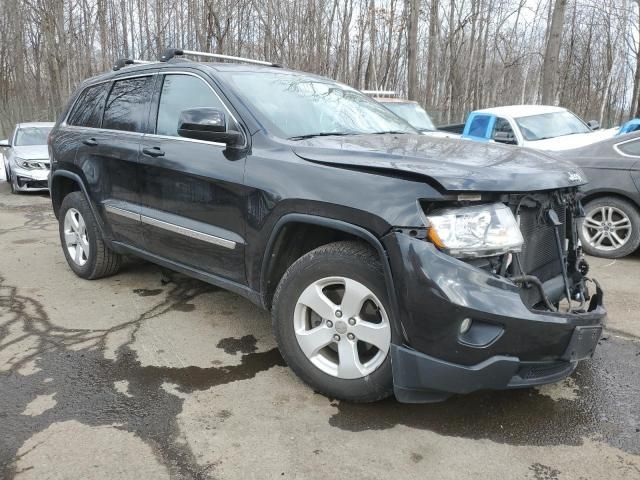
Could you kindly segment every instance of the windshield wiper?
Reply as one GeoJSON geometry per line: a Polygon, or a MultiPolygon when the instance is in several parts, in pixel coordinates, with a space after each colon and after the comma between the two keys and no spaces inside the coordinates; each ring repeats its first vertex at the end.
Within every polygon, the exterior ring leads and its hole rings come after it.
{"type": "Polygon", "coordinates": [[[355,135],[355,133],[345,132],[320,132],[318,133],[314,133],[289,137],[288,140],[300,140],[312,138],[316,137],[331,136],[342,136],[355,135]]]}

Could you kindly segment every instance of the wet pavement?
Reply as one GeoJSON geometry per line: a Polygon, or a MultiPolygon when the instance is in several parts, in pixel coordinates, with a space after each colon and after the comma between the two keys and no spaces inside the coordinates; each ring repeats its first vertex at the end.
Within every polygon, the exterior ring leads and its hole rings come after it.
{"type": "Polygon", "coordinates": [[[592,274],[604,284],[610,316],[608,328],[593,361],[583,363],[570,378],[559,384],[534,389],[461,395],[436,405],[403,405],[392,400],[366,405],[339,402],[314,393],[291,374],[274,346],[268,315],[236,295],[140,261],[130,261],[116,277],[90,282],[79,279],[68,269],[59,246],[57,227],[46,195],[10,195],[6,183],[0,181],[0,479],[136,478],[221,479],[272,478],[425,478],[640,479],[640,255],[617,261],[592,259],[592,274]]]}

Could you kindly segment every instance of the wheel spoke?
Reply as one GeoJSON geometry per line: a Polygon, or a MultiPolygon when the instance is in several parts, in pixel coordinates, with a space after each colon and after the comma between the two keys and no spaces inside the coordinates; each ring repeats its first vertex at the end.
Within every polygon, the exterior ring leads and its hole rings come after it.
{"type": "Polygon", "coordinates": [[[327,319],[332,319],[337,308],[337,307],[323,292],[321,287],[315,283],[306,288],[299,298],[299,302],[308,307],[321,317],[327,319]]]}
{"type": "Polygon", "coordinates": [[[610,240],[614,247],[618,248],[622,246],[625,242],[625,240],[619,237],[619,236],[615,231],[611,231],[610,234],[610,240]]]}
{"type": "Polygon", "coordinates": [[[630,228],[630,220],[627,218],[623,218],[621,219],[613,222],[612,225],[617,229],[626,229],[630,228]]]}
{"type": "Polygon", "coordinates": [[[79,244],[84,252],[85,258],[88,258],[89,254],[89,244],[85,236],[82,236],[81,235],[79,244]]]}
{"type": "Polygon", "coordinates": [[[71,232],[65,231],[64,233],[65,241],[67,246],[72,246],[76,244],[76,238],[75,234],[71,232]]]}
{"type": "Polygon", "coordinates": [[[74,261],[79,265],[83,264],[82,260],[83,260],[82,256],[83,250],[80,244],[76,244],[75,247],[74,261]]]}
{"type": "Polygon", "coordinates": [[[591,239],[591,243],[595,246],[600,246],[605,236],[603,231],[598,231],[591,239]]]}
{"type": "Polygon", "coordinates": [[[357,339],[358,340],[363,341],[375,346],[381,351],[386,352],[389,347],[391,339],[391,334],[389,325],[385,323],[376,324],[371,322],[361,321],[359,320],[353,328],[352,331],[357,339]]]}
{"type": "Polygon", "coordinates": [[[613,221],[613,216],[614,212],[613,208],[609,207],[606,208],[607,214],[606,221],[611,222],[613,221]]]}
{"type": "Polygon", "coordinates": [[[338,354],[339,358],[338,373],[340,377],[346,379],[359,378],[366,374],[366,372],[360,360],[357,348],[357,343],[343,338],[338,344],[338,354]]]}
{"type": "Polygon", "coordinates": [[[309,358],[315,356],[321,349],[330,344],[333,340],[333,330],[323,325],[322,325],[310,330],[296,331],[297,340],[304,354],[309,358]]]}
{"type": "Polygon", "coordinates": [[[598,228],[600,228],[600,222],[596,221],[594,218],[590,217],[586,217],[585,220],[585,224],[587,224],[587,227],[598,228]]]}
{"type": "Polygon", "coordinates": [[[78,222],[78,233],[81,233],[79,234],[84,235],[86,232],[86,226],[83,217],[79,215],[78,222]]]}
{"type": "Polygon", "coordinates": [[[364,303],[371,295],[370,291],[363,285],[358,282],[349,279],[345,279],[345,290],[341,305],[342,314],[348,318],[358,316],[364,303]]]}
{"type": "Polygon", "coordinates": [[[70,214],[70,218],[71,222],[70,223],[72,228],[74,232],[79,233],[79,223],[78,218],[77,218],[75,213],[70,214]]]}

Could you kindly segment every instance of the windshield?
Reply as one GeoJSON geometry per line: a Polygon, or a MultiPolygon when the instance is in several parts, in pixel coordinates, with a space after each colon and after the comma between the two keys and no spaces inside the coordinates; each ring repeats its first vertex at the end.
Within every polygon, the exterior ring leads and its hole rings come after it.
{"type": "Polygon", "coordinates": [[[397,115],[405,120],[415,128],[421,131],[427,131],[425,130],[434,131],[436,129],[431,119],[425,110],[421,106],[416,103],[410,102],[383,102],[383,105],[397,115]]]}
{"type": "Polygon", "coordinates": [[[515,119],[520,129],[525,140],[534,141],[575,134],[587,133],[591,132],[587,125],[583,122],[574,114],[568,111],[550,113],[518,118],[515,119]]]}
{"type": "Polygon", "coordinates": [[[287,72],[225,72],[224,75],[231,87],[253,107],[254,113],[277,136],[293,139],[318,135],[348,135],[382,133],[417,133],[411,126],[389,111],[382,105],[356,90],[344,85],[317,77],[287,72]]]}
{"type": "Polygon", "coordinates": [[[45,145],[47,144],[47,139],[52,127],[22,127],[17,132],[15,143],[15,146],[22,146],[45,145]]]}

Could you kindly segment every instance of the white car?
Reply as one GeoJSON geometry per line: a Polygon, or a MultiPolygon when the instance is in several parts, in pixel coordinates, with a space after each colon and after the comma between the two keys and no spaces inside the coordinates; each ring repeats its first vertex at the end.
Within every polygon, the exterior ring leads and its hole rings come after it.
{"type": "Polygon", "coordinates": [[[597,121],[585,122],[572,112],[562,107],[530,105],[516,105],[482,109],[471,112],[461,132],[463,138],[479,141],[492,141],[516,145],[540,150],[553,151],[572,149],[588,145],[606,139],[611,138],[618,132],[617,128],[601,130],[597,121]]]}
{"type": "Polygon", "coordinates": [[[0,142],[0,147],[7,148],[4,152],[4,167],[6,179],[10,184],[12,193],[27,191],[43,191],[48,190],[48,176],[50,168],[47,143],[49,133],[55,124],[51,122],[33,122],[17,124],[11,138],[0,142]]]}

